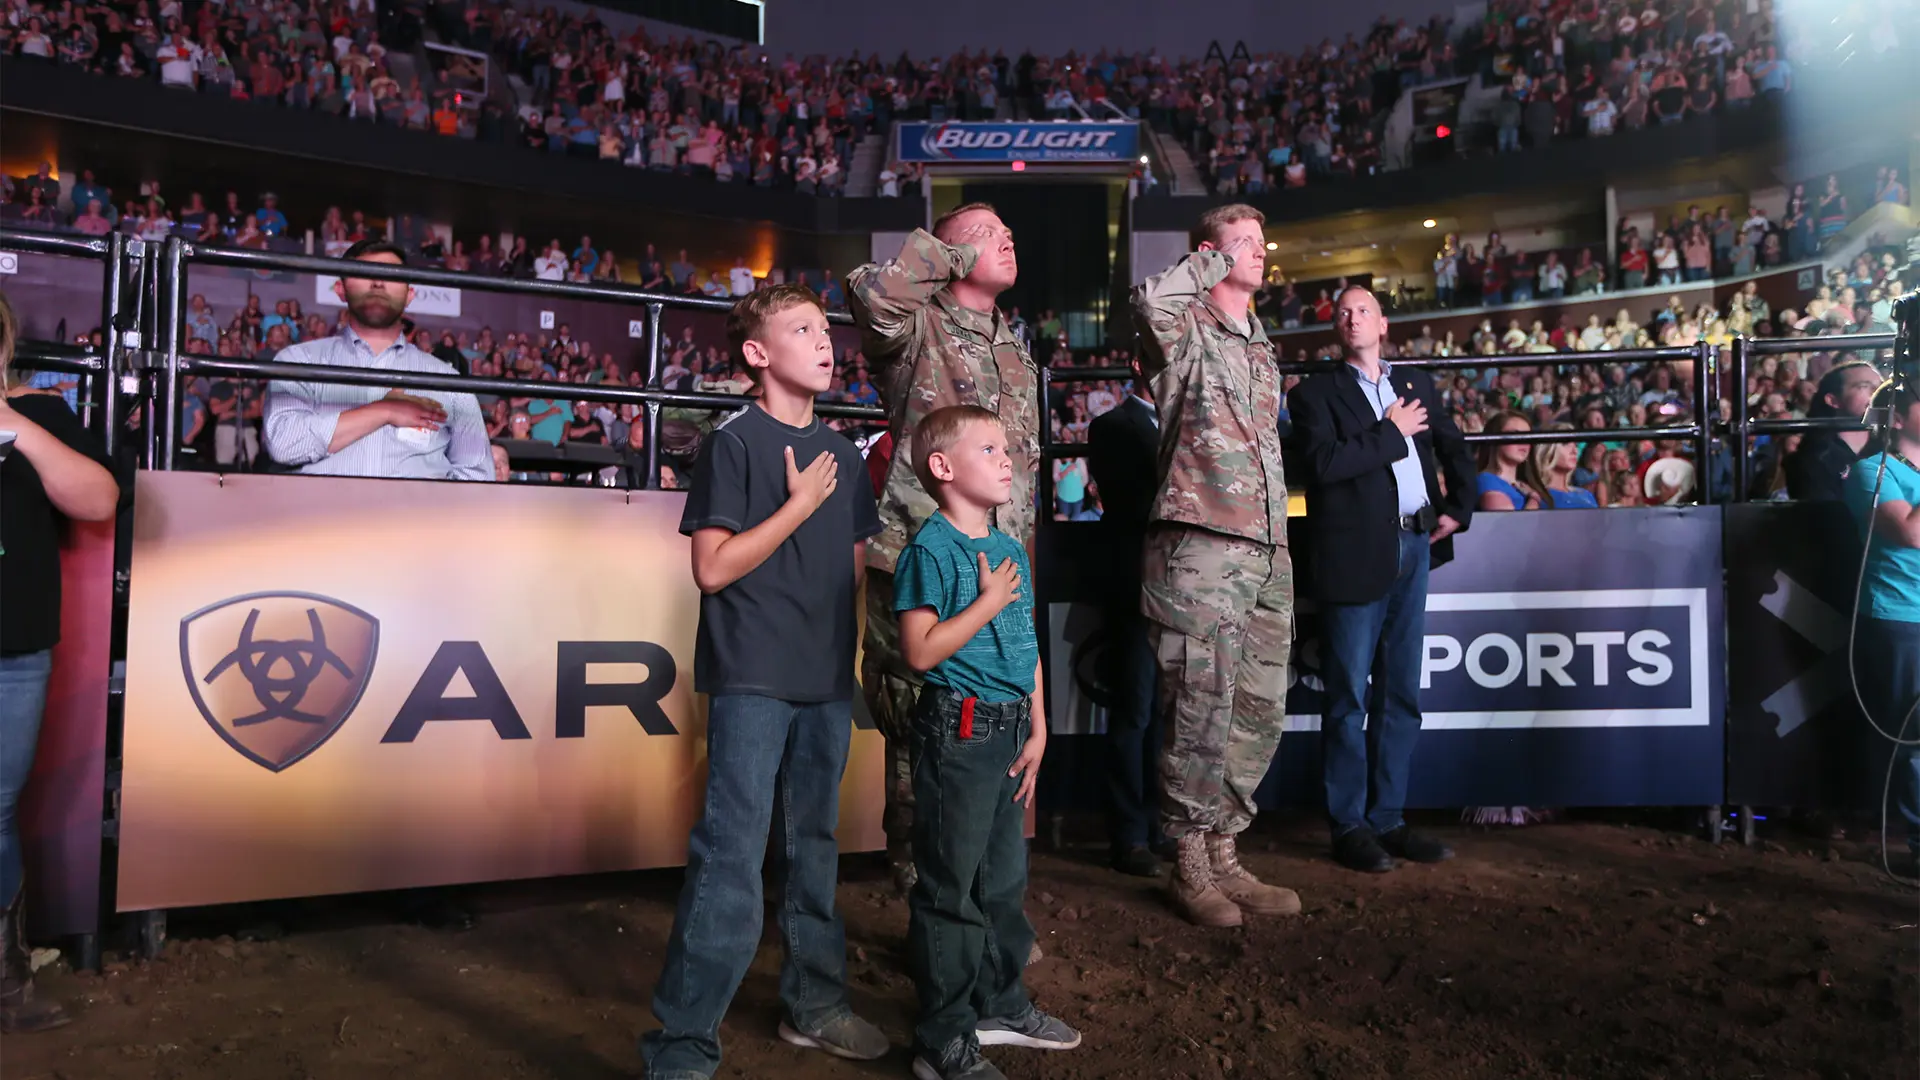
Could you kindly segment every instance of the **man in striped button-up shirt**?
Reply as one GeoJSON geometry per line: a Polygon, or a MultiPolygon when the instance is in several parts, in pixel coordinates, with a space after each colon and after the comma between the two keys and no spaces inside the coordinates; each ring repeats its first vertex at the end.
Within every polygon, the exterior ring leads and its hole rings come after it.
{"type": "MultiPolygon", "coordinates": [[[[274,458],[307,474],[391,478],[494,480],[495,472],[484,421],[473,394],[384,390],[374,387],[274,380],[269,387],[264,423],[267,448],[274,458]]],[[[405,283],[343,277],[334,287],[347,306],[346,329],[337,335],[288,347],[275,358],[283,362],[455,375],[453,367],[408,343],[400,321],[414,294],[405,283]]],[[[345,258],[403,266],[401,249],[383,241],[364,241],[347,250],[345,258]]]]}

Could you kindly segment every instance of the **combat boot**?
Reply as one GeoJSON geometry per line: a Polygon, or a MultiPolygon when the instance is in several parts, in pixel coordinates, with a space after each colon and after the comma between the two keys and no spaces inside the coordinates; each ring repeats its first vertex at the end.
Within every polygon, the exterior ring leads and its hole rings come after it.
{"type": "Polygon", "coordinates": [[[1172,897],[1175,908],[1189,921],[1202,926],[1218,928],[1239,927],[1243,921],[1240,908],[1217,887],[1209,860],[1207,834],[1194,832],[1181,836],[1177,842],[1177,860],[1171,882],[1172,897]]]}
{"type": "Polygon", "coordinates": [[[1290,889],[1263,883],[1239,864],[1234,836],[1208,832],[1206,839],[1210,868],[1215,883],[1220,892],[1237,907],[1258,915],[1285,916],[1299,914],[1302,905],[1297,893],[1290,889]]]}
{"type": "Polygon", "coordinates": [[[10,907],[0,914],[0,1033],[21,1034],[37,1032],[67,1024],[71,1019],[58,1004],[35,997],[29,951],[25,948],[22,910],[24,889],[20,891],[10,907]]]}

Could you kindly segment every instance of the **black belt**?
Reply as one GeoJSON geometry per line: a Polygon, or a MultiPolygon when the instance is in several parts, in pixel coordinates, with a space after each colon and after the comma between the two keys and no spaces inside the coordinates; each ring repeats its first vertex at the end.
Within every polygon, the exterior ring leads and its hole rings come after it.
{"type": "Polygon", "coordinates": [[[1437,511],[1429,504],[1413,514],[1401,514],[1396,516],[1396,524],[1400,531],[1424,534],[1433,532],[1437,522],[1437,511]]]}

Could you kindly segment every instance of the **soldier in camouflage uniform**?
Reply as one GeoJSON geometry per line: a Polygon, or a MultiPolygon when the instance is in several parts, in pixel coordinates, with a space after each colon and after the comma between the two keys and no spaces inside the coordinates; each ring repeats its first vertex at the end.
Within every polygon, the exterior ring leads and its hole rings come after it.
{"type": "Polygon", "coordinates": [[[1159,488],[1144,556],[1142,609],[1149,622],[1161,675],[1161,705],[1167,736],[1161,767],[1165,831],[1179,846],[1172,898],[1187,919],[1205,926],[1240,926],[1243,911],[1284,916],[1301,910],[1294,891],[1262,883],[1238,864],[1234,838],[1255,816],[1254,794],[1276,751],[1282,727],[1293,610],[1292,567],[1286,538],[1287,498],[1278,428],[1282,389],[1273,347],[1250,307],[1251,294],[1262,285],[1265,249],[1260,212],[1235,204],[1208,211],[1194,233],[1197,251],[1134,289],[1133,304],[1143,339],[1142,361],[1160,416],[1159,488]]]}
{"type": "Polygon", "coordinates": [[[1005,426],[1014,470],[1013,500],[996,510],[993,525],[1033,550],[1042,391],[1037,366],[993,301],[1015,281],[1017,266],[1011,234],[990,206],[970,203],[941,217],[931,231],[915,230],[895,260],[860,267],[846,277],[847,294],[888,416],[894,443],[883,487],[878,496],[882,532],[868,542],[867,604],[862,683],[868,706],[887,744],[887,782],[884,824],[897,883],[905,890],[914,878],[908,845],[913,818],[909,726],[921,679],[901,658],[893,600],[893,574],[898,556],[937,506],[914,475],[911,432],[928,413],[951,404],[972,404],[997,412],[1005,426]]]}

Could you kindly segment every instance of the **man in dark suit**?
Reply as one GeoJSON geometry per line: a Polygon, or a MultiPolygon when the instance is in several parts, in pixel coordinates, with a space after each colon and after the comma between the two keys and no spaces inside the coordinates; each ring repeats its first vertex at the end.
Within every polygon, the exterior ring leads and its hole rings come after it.
{"type": "Polygon", "coordinates": [[[1108,600],[1104,616],[1108,642],[1104,680],[1113,693],[1108,715],[1109,823],[1112,867],[1121,872],[1146,877],[1159,876],[1161,866],[1153,847],[1163,845],[1154,802],[1161,727],[1156,713],[1157,663],[1140,605],[1142,548],[1157,490],[1159,426],[1154,406],[1146,397],[1147,383],[1134,363],[1132,393],[1117,406],[1093,420],[1088,429],[1088,466],[1102,501],[1102,580],[1108,600]]]}
{"type": "Polygon", "coordinates": [[[1322,659],[1326,698],[1322,729],[1325,783],[1335,859],[1348,868],[1374,873],[1392,870],[1396,859],[1435,863],[1453,856],[1444,843],[1410,832],[1402,817],[1413,749],[1421,724],[1418,696],[1423,662],[1423,624],[1429,571],[1452,558],[1452,535],[1469,524],[1476,474],[1463,438],[1440,402],[1429,375],[1410,366],[1389,365],[1380,356],[1388,327],[1376,296],[1363,287],[1349,287],[1337,299],[1334,322],[1347,356],[1335,370],[1313,374],[1292,390],[1288,406],[1294,429],[1289,457],[1305,475],[1310,559],[1299,587],[1322,604],[1322,659]]]}

